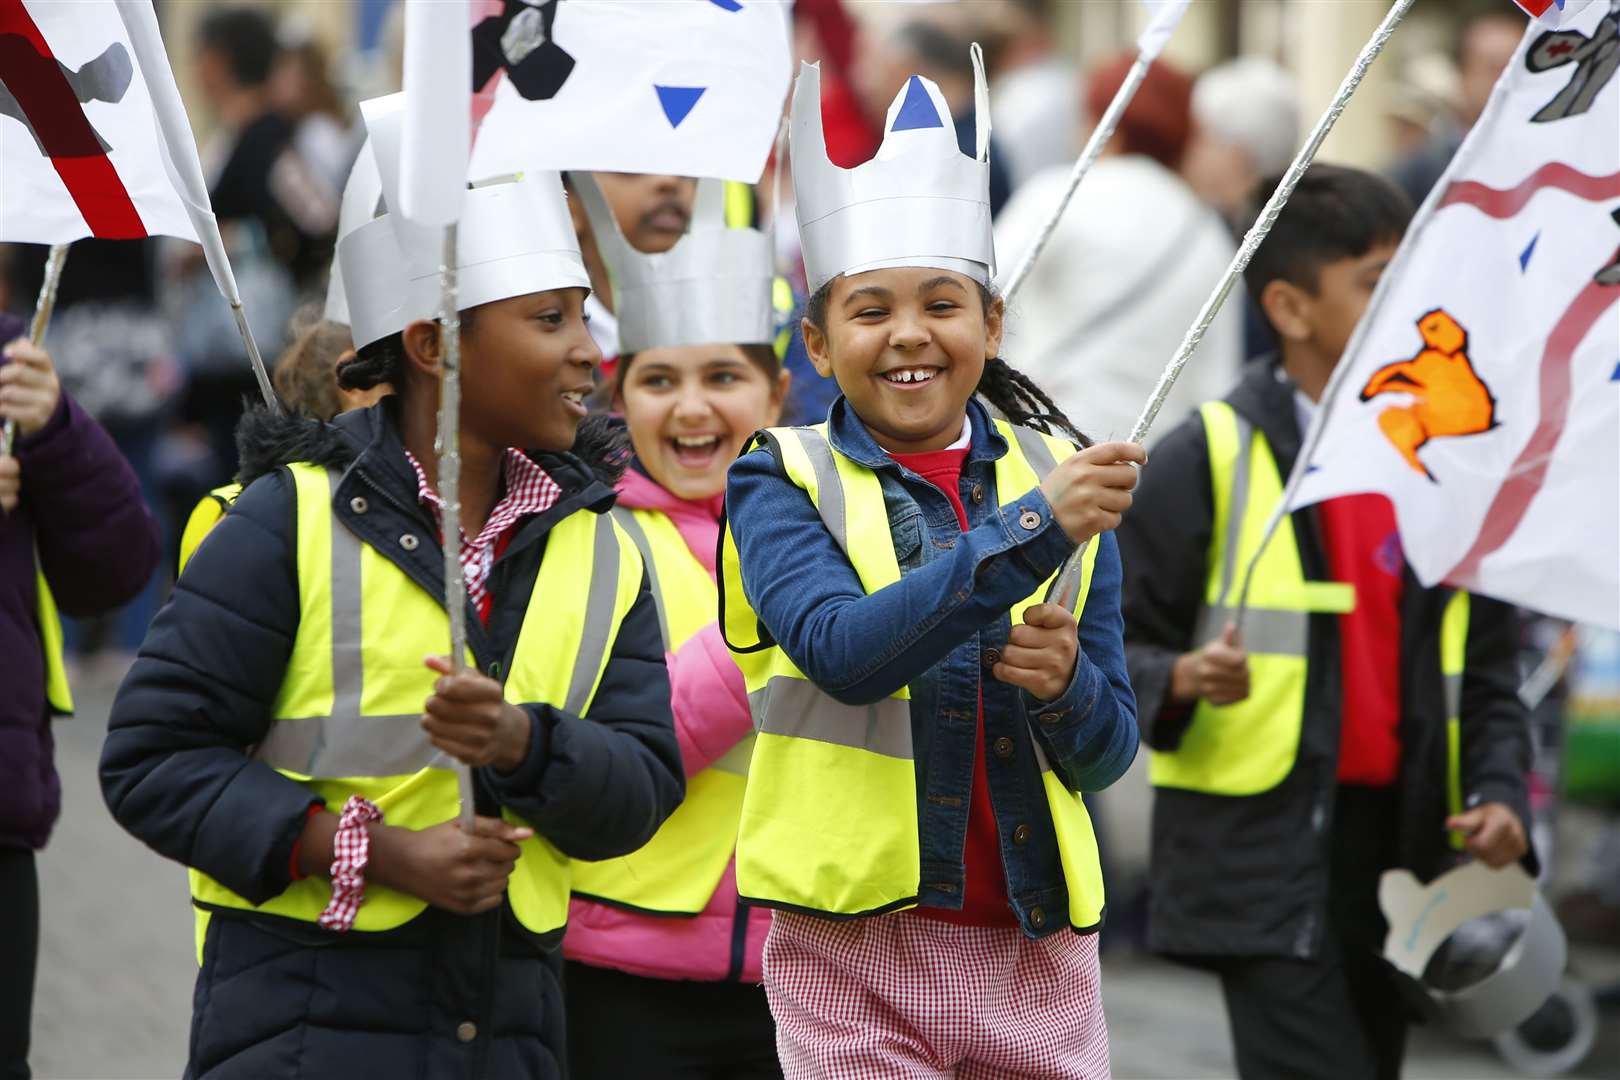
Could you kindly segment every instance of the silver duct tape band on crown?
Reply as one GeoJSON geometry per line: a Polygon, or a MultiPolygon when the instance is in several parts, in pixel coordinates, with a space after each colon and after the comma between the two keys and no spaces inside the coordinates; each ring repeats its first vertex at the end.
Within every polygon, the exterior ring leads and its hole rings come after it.
{"type": "Polygon", "coordinates": [[[763,688],[748,694],[757,732],[802,739],[865,750],[890,758],[912,760],[913,754],[909,700],[890,697],[871,705],[845,705],[835,700],[807,680],[781,675],[771,677],[763,688]]]}

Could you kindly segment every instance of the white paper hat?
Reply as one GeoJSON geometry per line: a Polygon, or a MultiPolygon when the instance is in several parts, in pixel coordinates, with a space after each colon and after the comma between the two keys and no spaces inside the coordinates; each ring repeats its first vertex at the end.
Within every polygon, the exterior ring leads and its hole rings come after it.
{"type": "MultiPolygon", "coordinates": [[[[378,214],[381,197],[381,183],[369,137],[361,148],[352,166],[342,194],[337,230],[338,242],[378,214]]],[[[325,319],[345,325],[350,324],[350,313],[339,260],[334,251],[325,304],[325,319]]]]}
{"type": "Polygon", "coordinates": [[[792,103],[791,154],[796,206],[809,287],[814,291],[838,275],[896,266],[922,266],[958,271],[988,284],[995,270],[989,191],[988,145],[990,130],[988,95],[980,50],[976,44],[971,51],[975,80],[977,140],[974,157],[962,154],[944,96],[932,81],[913,74],[888,108],[883,141],[873,159],[848,171],[833,164],[827,156],[822,126],[818,65],[802,64],[792,103]]]}
{"type": "Polygon", "coordinates": [[[627,354],[651,348],[711,344],[771,344],[774,334],[772,291],[774,278],[773,245],[770,236],[752,228],[728,228],[724,219],[724,183],[714,179],[700,179],[689,231],[664,253],[642,253],[625,239],[597,182],[590,173],[572,173],[575,189],[591,221],[598,247],[612,275],[620,352],[627,354]]]}
{"type": "MultiPolygon", "coordinates": [[[[469,189],[457,230],[458,299],[461,310],[516,296],[568,287],[590,288],[558,173],[534,171],[477,182],[469,189]]],[[[338,250],[356,348],[402,330],[409,322],[439,315],[443,229],[408,222],[397,213],[403,94],[361,102],[379,174],[386,212],[339,241],[338,250]]]]}

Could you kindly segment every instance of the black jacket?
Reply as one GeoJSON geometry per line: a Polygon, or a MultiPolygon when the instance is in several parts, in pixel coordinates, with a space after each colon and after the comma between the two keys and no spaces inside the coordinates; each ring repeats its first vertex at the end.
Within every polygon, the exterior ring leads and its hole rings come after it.
{"type": "MultiPolygon", "coordinates": [[[[1305,707],[1298,755],[1291,773],[1271,791],[1248,797],[1224,797],[1171,788],[1154,791],[1149,942],[1157,951],[1192,956],[1315,956],[1323,932],[1340,729],[1340,657],[1336,615],[1311,615],[1305,707]]],[[[1205,594],[1213,514],[1209,459],[1203,423],[1196,413],[1157,444],[1118,535],[1124,562],[1123,606],[1127,662],[1137,695],[1143,739],[1155,750],[1174,750],[1191,722],[1191,710],[1165,706],[1173,662],[1192,647],[1196,615],[1205,594]]],[[[1446,837],[1446,716],[1438,646],[1442,613],[1451,590],[1422,587],[1407,568],[1401,608],[1402,765],[1397,787],[1401,826],[1395,845],[1398,863],[1427,880],[1449,867],[1446,837]]],[[[1525,712],[1517,697],[1516,630],[1512,608],[1477,596],[1472,599],[1461,709],[1463,790],[1466,802],[1501,801],[1529,822],[1526,785],[1530,750],[1525,712]]],[[[1291,385],[1272,361],[1256,361],[1226,400],[1265,435],[1285,478],[1301,449],[1291,385]]],[[[1291,514],[1305,577],[1323,580],[1327,568],[1313,509],[1291,514]]]]}
{"type": "MultiPolygon", "coordinates": [[[[314,800],[306,789],[246,755],[266,734],[299,619],[294,490],[284,464],[305,460],[343,470],[332,501],[334,516],[436,597],[442,597],[442,555],[399,438],[389,403],[326,424],[250,413],[239,432],[246,490],[187,565],[114,703],[101,765],[102,789],[115,819],[160,854],[203,871],[251,901],[264,902],[288,887],[292,849],[314,800]],[[409,552],[396,541],[406,532],[428,539],[409,552]],[[370,511],[356,516],[349,501],[366,494],[370,511]]],[[[389,933],[337,935],[298,921],[232,910],[213,915],[197,989],[190,1052],[193,1076],[551,1077],[562,1075],[562,1026],[555,954],[561,932],[538,938],[525,931],[505,908],[469,919],[431,908],[407,926],[389,933]]],[[[534,723],[529,758],[511,775],[476,769],[480,813],[508,807],[573,858],[597,859],[629,853],[644,844],[680,801],[684,786],[658,620],[645,582],[624,622],[587,717],[575,717],[546,704],[526,705],[534,723]]],[[[564,491],[556,505],[522,524],[490,575],[494,606],[488,629],[469,611],[468,640],[481,670],[507,669],[552,525],[577,510],[606,511],[614,500],[610,485],[574,454],[535,455],[564,491]]]]}

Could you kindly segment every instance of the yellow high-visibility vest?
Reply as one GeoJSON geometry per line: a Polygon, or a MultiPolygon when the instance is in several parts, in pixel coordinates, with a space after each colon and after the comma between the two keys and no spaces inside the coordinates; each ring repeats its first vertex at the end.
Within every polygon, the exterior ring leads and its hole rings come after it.
{"type": "Polygon", "coordinates": [[[194,508],[187,521],[180,540],[178,564],[178,571],[182,572],[200,544],[225,515],[243,489],[243,484],[232,483],[214,489],[204,496],[194,508]]]}
{"type": "MultiPolygon", "coordinates": [[[[777,645],[765,639],[745,593],[736,545],[728,524],[721,547],[725,634],[745,677],[757,735],[744,797],[737,853],[738,892],[763,904],[841,916],[868,915],[917,905],[921,876],[915,767],[908,686],[876,705],[844,706],[812,684],[777,645]]],[[[805,490],[869,594],[900,580],[901,574],[878,475],[832,448],[823,425],[769,431],[789,480],[805,490]]],[[[1105,901],[1094,832],[1080,795],[1067,789],[1032,736],[1069,895],[1068,922],[1078,930],[1099,924],[1105,901]]],[[[1061,439],[995,420],[1009,450],[994,465],[999,504],[1013,504],[1076,448],[1061,439]]],[[[1099,548],[1093,543],[1086,550],[1076,610],[1083,612],[1099,548]]],[[[1048,591],[1046,583],[1010,610],[1013,624],[1048,591]]]]}
{"type": "MultiPolygon", "coordinates": [[[[1259,560],[1251,581],[1242,644],[1248,655],[1251,693],[1244,701],[1222,707],[1199,701],[1178,749],[1150,754],[1150,781],[1154,786],[1233,796],[1253,795],[1273,788],[1289,775],[1296,760],[1305,704],[1310,614],[1350,612],[1355,607],[1354,585],[1305,579],[1290,517],[1285,515],[1259,560]]],[[[1260,543],[1269,518],[1282,496],[1282,480],[1266,437],[1225,402],[1209,402],[1201,407],[1209,453],[1214,511],[1208,560],[1206,595],[1193,641],[1196,647],[1216,639],[1236,616],[1240,583],[1260,543]]]]}
{"type": "MultiPolygon", "coordinates": [[[[1448,600],[1443,612],[1440,641],[1441,663],[1446,711],[1447,763],[1447,805],[1449,815],[1461,814],[1464,809],[1461,770],[1461,725],[1460,721],[1462,686],[1466,664],[1467,642],[1470,617],[1470,595],[1465,591],[1457,591],[1448,600]]],[[[1467,836],[1453,829],[1448,836],[1452,848],[1461,851],[1465,849],[1467,836]]]]}
{"type": "Polygon", "coordinates": [[[63,631],[59,613],[36,553],[36,612],[45,666],[45,687],[47,704],[51,712],[58,715],[72,715],[74,708],[65,663],[63,631]]]}
{"type": "MultiPolygon", "coordinates": [[[[452,761],[434,747],[418,722],[437,676],[421,662],[424,656],[443,651],[450,632],[441,597],[431,596],[378,551],[335,520],[330,505],[338,479],[314,464],[290,465],[296,489],[298,581],[301,617],[268,734],[252,755],[325,799],[334,811],[356,793],[380,806],[388,824],[421,830],[455,818],[460,804],[452,761]]],[[[622,623],[639,592],[643,569],[637,549],[607,515],[580,510],[552,528],[504,685],[508,702],[547,702],[577,716],[587,713],[622,623]]],[[[523,842],[506,893],[517,919],[535,934],[555,930],[566,923],[571,861],[539,834],[523,842]]],[[[294,881],[283,893],[256,907],[203,873],[191,871],[192,896],[198,907],[248,909],[314,923],[330,899],[330,883],[317,876],[294,881]]],[[[353,928],[360,933],[391,930],[417,917],[427,905],[421,899],[370,882],[353,928]]],[[[509,810],[504,819],[522,824],[509,810]]]]}
{"type": "MultiPolygon", "coordinates": [[[[598,862],[575,863],[573,892],[580,896],[654,914],[695,915],[707,907],[734,853],[748,765],[754,739],[750,734],[719,759],[689,779],[684,801],[645,846],[630,855],[598,862]]],[[[716,617],[718,593],[713,579],[688,548],[673,521],[660,511],[617,508],[610,512],[643,556],[659,616],[666,652],[673,652],[716,617]]]]}

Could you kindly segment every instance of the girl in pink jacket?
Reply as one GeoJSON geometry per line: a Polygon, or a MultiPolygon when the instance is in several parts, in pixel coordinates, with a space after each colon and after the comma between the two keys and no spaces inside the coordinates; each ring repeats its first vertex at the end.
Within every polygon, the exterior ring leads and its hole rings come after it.
{"type": "Polygon", "coordinates": [[[691,231],[669,252],[649,258],[629,248],[589,175],[572,177],[614,278],[622,349],[614,374],[613,404],[626,420],[634,456],[621,481],[613,514],[642,551],[658,607],[670,669],[673,708],[687,781],[687,799],[646,847],[622,859],[577,864],[565,950],[570,1063],[575,1080],[663,1076],[731,1078],[779,1077],[774,1029],[762,987],[761,958],[770,912],[742,903],[736,889],[734,851],[753,730],[744,683],[718,631],[715,562],[727,469],[754,431],[777,423],[789,382],[772,347],[771,269],[768,239],[752,229],[724,229],[709,180],[701,182],[691,231]],[[707,292],[694,303],[694,286],[707,292]]]}

